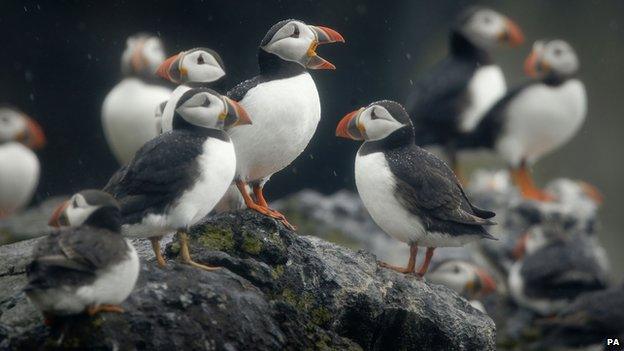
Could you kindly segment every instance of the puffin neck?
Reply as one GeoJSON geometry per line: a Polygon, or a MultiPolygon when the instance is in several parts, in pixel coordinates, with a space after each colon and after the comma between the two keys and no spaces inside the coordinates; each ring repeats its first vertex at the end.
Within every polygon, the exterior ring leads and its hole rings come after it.
{"type": "Polygon", "coordinates": [[[394,149],[401,148],[414,144],[414,132],[412,126],[405,126],[393,132],[385,138],[379,140],[371,141],[367,141],[364,143],[360,152],[365,155],[371,153],[381,151],[389,151],[394,149]]]}
{"type": "Polygon", "coordinates": [[[489,53],[485,50],[478,47],[471,42],[462,34],[457,29],[451,30],[450,43],[450,54],[455,57],[472,61],[480,65],[484,65],[492,63],[492,60],[489,53]]]}
{"type": "Polygon", "coordinates": [[[86,225],[98,228],[107,229],[111,231],[116,233],[120,233],[121,229],[122,221],[120,210],[118,208],[108,207],[103,207],[94,211],[87,219],[84,223],[86,225]]]}
{"type": "Polygon", "coordinates": [[[268,52],[261,48],[258,49],[258,61],[261,75],[277,79],[287,78],[296,76],[306,72],[306,68],[300,64],[295,62],[285,60],[274,54],[268,52]]]}
{"type": "Polygon", "coordinates": [[[185,133],[198,137],[207,138],[215,138],[219,139],[223,141],[230,141],[228,134],[224,131],[220,129],[208,128],[200,127],[192,124],[188,122],[179,116],[174,116],[173,124],[172,129],[174,131],[185,133]]]}
{"type": "Polygon", "coordinates": [[[211,82],[189,82],[182,84],[190,88],[208,88],[212,89],[216,91],[223,91],[225,87],[224,84],[225,80],[225,76],[211,82]]]}
{"type": "Polygon", "coordinates": [[[547,75],[541,80],[544,84],[549,86],[556,87],[561,85],[565,83],[568,79],[572,78],[572,76],[562,76],[557,74],[553,72],[552,72],[547,75]]]}

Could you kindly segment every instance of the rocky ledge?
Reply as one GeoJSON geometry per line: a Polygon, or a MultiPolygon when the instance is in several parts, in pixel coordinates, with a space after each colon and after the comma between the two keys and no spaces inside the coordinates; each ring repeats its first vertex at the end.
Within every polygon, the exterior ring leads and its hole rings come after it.
{"type": "Polygon", "coordinates": [[[20,290],[25,281],[24,270],[34,239],[0,247],[0,349],[57,349],[80,348],[127,350],[140,349],[276,350],[280,349],[301,350],[400,350],[418,349],[495,350],[495,325],[489,317],[474,308],[448,288],[379,268],[374,255],[363,251],[355,252],[315,237],[301,236],[285,229],[272,220],[248,211],[210,217],[191,231],[192,254],[197,261],[224,267],[217,272],[206,272],[178,264],[175,260],[178,249],[175,239],[167,245],[168,266],[163,269],[156,267],[146,239],[134,241],[143,259],[141,275],[135,291],[123,305],[126,311],[122,314],[102,314],[94,318],[72,317],[63,322],[64,328],[50,328],[43,325],[41,317],[20,290]]]}

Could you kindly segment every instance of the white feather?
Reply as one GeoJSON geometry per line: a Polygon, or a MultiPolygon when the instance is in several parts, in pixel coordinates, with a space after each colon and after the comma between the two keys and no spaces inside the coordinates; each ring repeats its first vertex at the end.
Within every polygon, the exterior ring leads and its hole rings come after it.
{"type": "Polygon", "coordinates": [[[14,142],[11,142],[0,145],[0,217],[10,214],[26,206],[30,200],[38,184],[40,171],[40,166],[38,158],[30,149],[19,143],[14,142]]]}
{"type": "Polygon", "coordinates": [[[186,92],[192,88],[184,84],[180,86],[176,87],[169,97],[162,114],[161,121],[162,131],[164,132],[172,130],[172,123],[176,105],[182,95],[186,92]]]}
{"type": "Polygon", "coordinates": [[[160,86],[147,84],[136,78],[126,78],[114,87],[105,98],[102,108],[102,122],[105,136],[111,150],[121,165],[129,162],[140,147],[157,135],[154,112],[159,104],[169,99],[172,90],[160,86]]]}
{"type": "Polygon", "coordinates": [[[355,179],[358,192],[367,210],[378,226],[388,234],[398,240],[409,244],[416,243],[420,246],[435,247],[460,246],[470,241],[476,240],[478,237],[474,235],[452,236],[444,233],[434,232],[427,232],[419,218],[408,211],[397,199],[395,193],[396,179],[390,169],[386,159],[382,152],[376,152],[362,156],[358,154],[355,163],[355,179]]]}
{"type": "Polygon", "coordinates": [[[505,78],[503,73],[500,67],[496,65],[488,65],[478,68],[470,81],[468,85],[468,90],[470,105],[464,111],[461,116],[460,129],[464,133],[472,131],[477,125],[488,110],[506,93],[507,89],[505,78]]]}
{"type": "Polygon", "coordinates": [[[263,83],[249,90],[240,103],[250,116],[253,125],[234,128],[229,132],[235,146],[237,158],[237,176],[247,182],[262,179],[285,168],[302,153],[314,134],[320,119],[321,110],[319,97],[314,81],[307,72],[297,76],[263,83]]]}
{"type": "Polygon", "coordinates": [[[178,229],[188,228],[203,218],[211,211],[226,192],[233,181],[236,165],[236,158],[232,142],[209,138],[203,145],[204,152],[198,159],[200,171],[201,172],[194,186],[183,193],[177,201],[166,209],[164,214],[152,214],[143,219],[141,223],[122,226],[123,235],[135,237],[144,237],[159,236],[178,229]]]}
{"type": "Polygon", "coordinates": [[[506,122],[502,136],[497,142],[496,149],[511,165],[516,166],[525,158],[528,163],[533,163],[541,157],[568,142],[577,132],[585,120],[587,108],[587,101],[585,89],[583,83],[576,79],[571,79],[559,86],[549,86],[542,84],[531,86],[522,91],[508,106],[506,122]]]}

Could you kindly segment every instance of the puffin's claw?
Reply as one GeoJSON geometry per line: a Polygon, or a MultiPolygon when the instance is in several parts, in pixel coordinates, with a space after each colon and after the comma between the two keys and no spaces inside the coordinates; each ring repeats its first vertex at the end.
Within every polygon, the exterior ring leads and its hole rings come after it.
{"type": "Polygon", "coordinates": [[[99,305],[89,306],[86,311],[87,315],[91,316],[95,316],[97,314],[102,312],[121,313],[125,312],[123,308],[122,307],[118,305],[108,304],[101,304],[103,305],[99,305]]]}

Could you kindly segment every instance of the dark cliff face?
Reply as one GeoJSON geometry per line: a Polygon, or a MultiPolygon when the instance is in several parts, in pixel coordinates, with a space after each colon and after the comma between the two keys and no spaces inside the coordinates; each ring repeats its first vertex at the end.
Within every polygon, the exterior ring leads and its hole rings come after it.
{"type": "Polygon", "coordinates": [[[352,251],[317,238],[298,235],[257,214],[245,211],[211,218],[191,230],[192,256],[198,261],[224,267],[216,272],[203,272],[175,262],[178,248],[175,240],[167,246],[168,266],[162,270],[154,263],[146,240],[134,241],[144,260],[139,282],[133,293],[123,305],[127,312],[122,314],[103,314],[94,318],[74,317],[67,319],[64,331],[43,327],[40,315],[20,291],[25,280],[23,268],[35,239],[0,248],[0,341],[0,349],[57,349],[83,347],[107,349],[185,349],[243,350],[310,349],[320,350],[343,349],[387,350],[400,349],[495,350],[495,325],[488,316],[476,310],[449,289],[378,268],[373,254],[352,251]]]}

